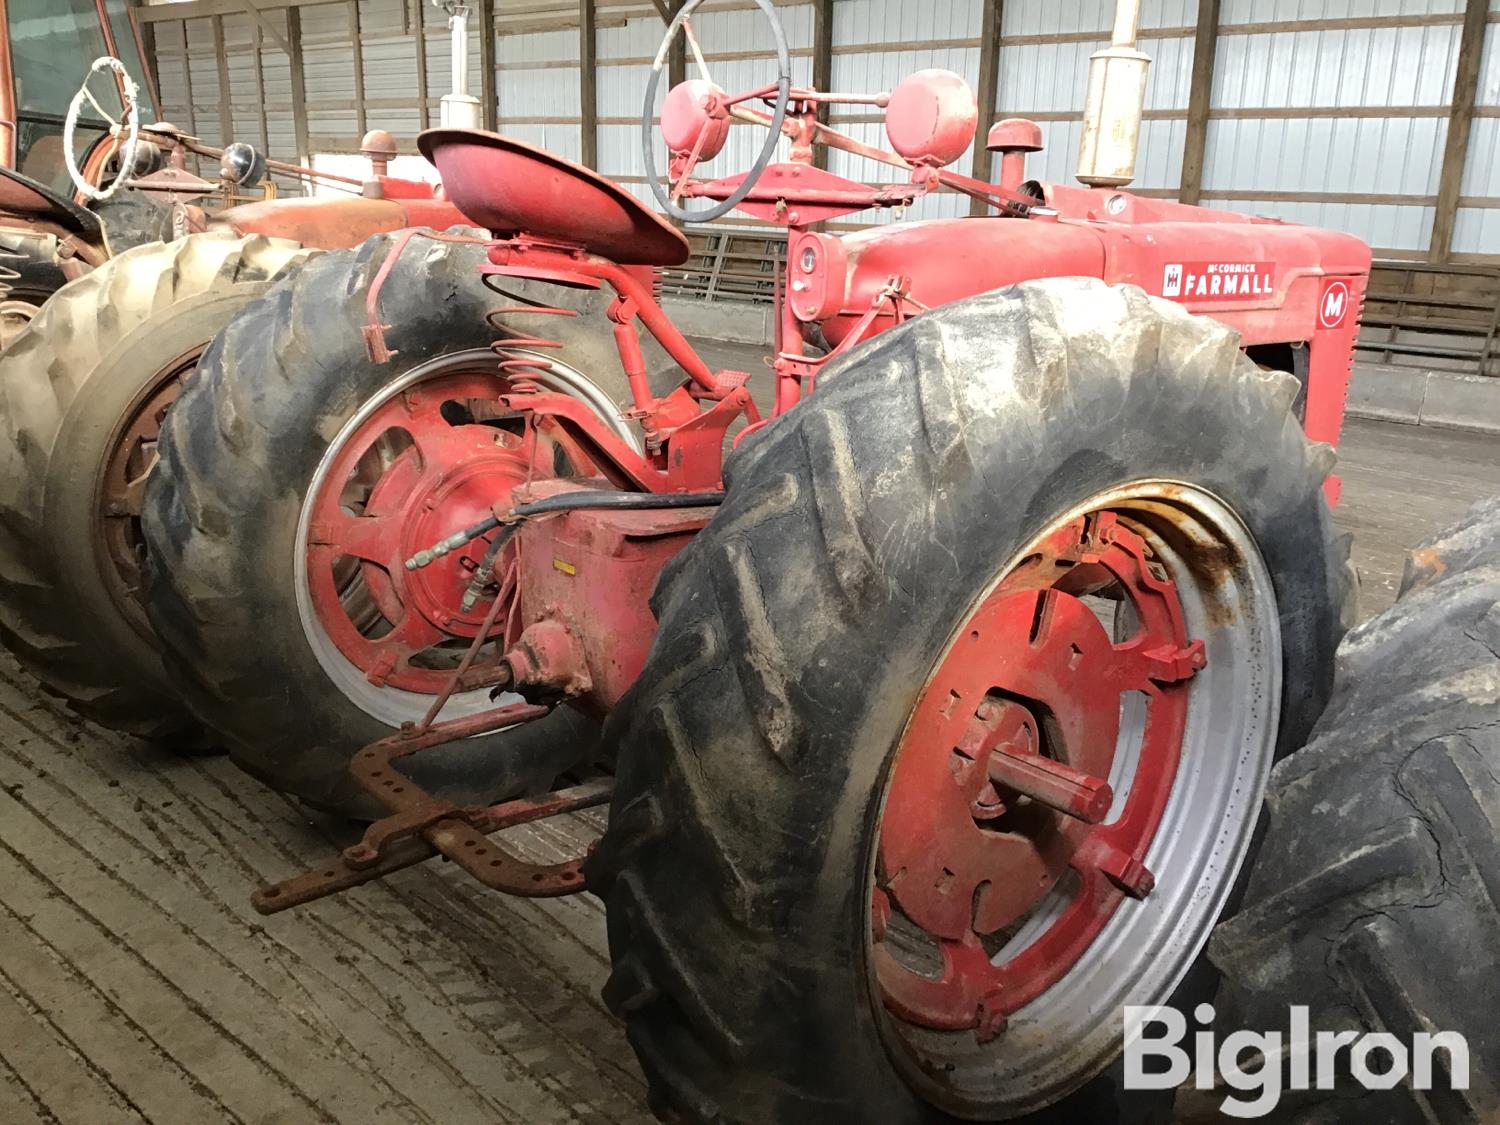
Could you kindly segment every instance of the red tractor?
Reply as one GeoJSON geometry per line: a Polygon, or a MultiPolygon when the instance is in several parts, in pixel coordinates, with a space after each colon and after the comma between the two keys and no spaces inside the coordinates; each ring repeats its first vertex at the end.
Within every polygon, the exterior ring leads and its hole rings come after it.
{"type": "Polygon", "coordinates": [[[242,143],[213,147],[170,124],[153,120],[151,101],[131,75],[140,60],[133,24],[124,6],[87,0],[42,4],[0,1],[0,118],[16,122],[0,139],[0,449],[0,640],[31,673],[87,716],[115,728],[189,746],[213,743],[177,702],[140,601],[141,499],[162,419],[209,341],[243,307],[319,251],[357,246],[376,234],[414,226],[443,229],[468,222],[439,189],[385,174],[395,150],[390,134],[374,131],[362,142],[372,170],[364,180],[319,173],[271,158],[242,143]],[[303,198],[276,198],[269,173],[325,184],[335,192],[303,198]],[[216,183],[188,171],[193,157],[218,167],[216,183]],[[89,66],[90,51],[98,55],[72,99],[73,75],[89,66]]]}
{"type": "MultiPolygon", "coordinates": [[[[1145,67],[1128,17],[1096,61],[1082,189],[1025,180],[1035,125],[1004,121],[988,138],[1003,155],[998,185],[946,171],[975,134],[975,95],[954,75],[923,71],[887,95],[839,95],[796,86],[772,0],[756,0],[776,31],[777,82],[730,96],[704,76],[669,91],[662,115],[672,181],[649,180],[669,215],[703,220],[736,209],[788,228],[771,401],[758,404],[745,373],[711,369],[659,305],[655,278],[689,256],[684,235],[620,187],[558,157],[490,132],[439,128],[420,138],[456,205],[490,232],[484,238],[405,236],[318,258],[237,316],[209,348],[167,422],[145,499],[149,611],[186,702],[254,773],[310,801],[380,817],[337,860],[255,894],[267,914],[354,886],[440,853],[495,890],[535,897],[590,891],[607,903],[614,971],[605,990],[648,1074],[656,1106],[695,1122],[938,1122],[952,1119],[1143,1120],[1166,1094],[1124,1091],[1118,1070],[1123,1006],[1208,1000],[1215,986],[1201,950],[1242,883],[1272,762],[1301,745],[1324,705],[1352,588],[1330,513],[1332,463],[1370,251],[1346,235],[1140,198],[1125,192],[1145,67]],[[509,826],[608,801],[610,828],[589,855],[551,866],[523,859],[493,834],[509,826]],[[941,189],[982,201],[994,214],[828,235],[817,224],[872,208],[902,207],[941,189]],[[749,174],[703,183],[692,170],[721,149],[735,120],[770,127],[749,174]],[[819,122],[820,108],[841,102],[884,107],[892,152],[864,146],[819,122]],[[817,144],[903,168],[905,182],[870,186],[816,168],[817,144]]],[[[643,122],[648,156],[664,48],[654,69],[643,122]]],[[[690,0],[667,33],[692,35],[690,0]]]]}

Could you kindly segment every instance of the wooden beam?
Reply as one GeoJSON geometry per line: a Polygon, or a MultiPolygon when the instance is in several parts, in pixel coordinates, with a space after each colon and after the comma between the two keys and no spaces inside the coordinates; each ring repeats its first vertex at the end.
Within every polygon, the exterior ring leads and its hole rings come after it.
{"type": "Polygon", "coordinates": [[[478,0],[476,15],[479,26],[480,66],[480,95],[483,127],[491,132],[496,131],[498,114],[498,97],[496,83],[495,15],[494,0],[478,0]]]}
{"type": "MultiPolygon", "coordinates": [[[[980,132],[976,134],[972,168],[973,178],[989,183],[993,177],[993,155],[986,146],[988,125],[996,111],[1003,23],[1003,0],[984,0],[980,42],[980,67],[977,94],[979,105],[980,132]]],[[[976,199],[970,201],[970,215],[984,215],[991,209],[984,202],[976,199]]]]}
{"type": "Polygon", "coordinates": [[[598,159],[597,35],[597,0],[579,0],[580,66],[580,84],[579,88],[580,106],[581,162],[587,167],[597,169],[598,159]]]}
{"type": "MultiPolygon", "coordinates": [[[[157,52],[154,26],[141,24],[137,17],[138,3],[133,0],[128,6],[129,22],[142,63],[144,71],[143,77],[159,121],[162,114],[162,104],[159,81],[156,71],[157,52]]],[[[184,52],[187,47],[184,40],[184,52]]]]}
{"type": "Polygon", "coordinates": [[[295,7],[287,10],[287,34],[290,47],[289,58],[289,72],[295,140],[300,164],[305,167],[311,166],[313,156],[309,138],[306,105],[306,91],[300,13],[295,7]]]}
{"type": "MultiPolygon", "coordinates": [[[[142,25],[171,20],[203,18],[226,14],[238,14],[247,10],[246,0],[179,0],[169,3],[155,3],[145,0],[136,7],[137,18],[142,25]]],[[[310,2],[310,0],[255,0],[256,5],[263,10],[268,8],[277,9],[310,2]]]]}
{"type": "MultiPolygon", "coordinates": [[[[678,85],[686,80],[686,64],[687,38],[685,33],[680,33],[675,39],[670,49],[668,63],[669,89],[678,85]]],[[[676,15],[685,4],[686,0],[670,0],[671,18],[675,19],[676,15]]]]}
{"type": "Polygon", "coordinates": [[[363,48],[361,36],[361,19],[358,0],[348,0],[348,21],[352,55],[357,129],[361,137],[369,130],[365,102],[365,85],[363,67],[363,48]]]}
{"type": "Polygon", "coordinates": [[[1488,10],[1488,0],[1467,0],[1463,27],[1455,69],[1454,91],[1435,209],[1433,229],[1428,258],[1431,262],[1445,262],[1451,257],[1462,181],[1468,156],[1470,134],[1477,97],[1488,10]]]}
{"type": "MultiPolygon", "coordinates": [[[[264,39],[262,26],[257,22],[254,26],[254,71],[258,116],[262,145],[262,152],[268,157],[275,157],[271,150],[271,143],[263,61],[264,39]]],[[[285,47],[285,40],[278,34],[275,39],[285,47]]]]}
{"type": "Polygon", "coordinates": [[[1220,0],[1199,0],[1190,85],[1179,198],[1184,204],[1196,204],[1201,199],[1208,123],[1210,116],[1220,16],[1220,0]]]}
{"type": "Polygon", "coordinates": [[[212,25],[219,93],[220,147],[227,146],[232,140],[233,126],[231,89],[227,66],[227,59],[222,16],[215,15],[212,19],[212,25]]]}
{"type": "Polygon", "coordinates": [[[182,25],[183,41],[183,54],[182,59],[184,82],[184,91],[188,118],[186,124],[189,134],[194,136],[198,135],[191,71],[191,59],[188,34],[187,21],[183,21],[182,25]]]}
{"type": "Polygon", "coordinates": [[[241,0],[242,7],[254,17],[258,25],[266,31],[283,51],[289,53],[289,46],[278,29],[261,8],[257,6],[256,0],[241,0]]]}
{"type": "MultiPolygon", "coordinates": [[[[814,88],[825,93],[832,90],[832,78],[833,14],[834,0],[814,0],[813,25],[813,48],[811,82],[814,88]]],[[[814,148],[814,165],[821,169],[826,169],[828,161],[828,148],[820,145],[814,148]]],[[[830,106],[821,103],[818,107],[818,119],[825,124],[829,123],[830,106]]]]}
{"type": "Polygon", "coordinates": [[[430,102],[426,30],[426,0],[409,0],[415,5],[414,44],[418,90],[418,108],[421,131],[430,127],[430,102]]]}

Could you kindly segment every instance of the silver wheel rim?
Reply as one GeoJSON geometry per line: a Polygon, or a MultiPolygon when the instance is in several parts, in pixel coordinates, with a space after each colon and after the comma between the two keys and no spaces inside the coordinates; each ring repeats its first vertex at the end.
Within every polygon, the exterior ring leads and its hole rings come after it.
{"type": "MultiPolygon", "coordinates": [[[[1053,529],[1093,510],[1110,509],[1145,537],[1177,585],[1189,633],[1204,640],[1208,664],[1192,679],[1179,774],[1145,864],[1156,876],[1156,890],[1143,901],[1126,900],[1078,962],[1038,999],[1011,1015],[1006,1032],[982,1047],[971,1032],[942,1032],[915,1027],[888,1015],[871,973],[870,994],[889,1054],[908,1082],[927,1100],[958,1116],[989,1119],[1018,1117],[1053,1105],[1108,1067],[1121,1053],[1125,1005],[1166,1005],[1192,968],[1225,906],[1249,851],[1272,766],[1279,722],[1282,664],[1279,618],[1271,575],[1247,528],[1224,502],[1195,486],[1150,480],[1101,493],[1059,517],[1053,529]]],[[[1038,937],[1050,921],[1046,901],[994,960],[1005,962],[1038,937]]],[[[1122,722],[1120,758],[1130,764],[1114,780],[1118,793],[1131,772],[1129,740],[1138,742],[1144,716],[1122,722]]],[[[996,584],[1025,556],[1023,551],[997,572],[996,584]]]]}

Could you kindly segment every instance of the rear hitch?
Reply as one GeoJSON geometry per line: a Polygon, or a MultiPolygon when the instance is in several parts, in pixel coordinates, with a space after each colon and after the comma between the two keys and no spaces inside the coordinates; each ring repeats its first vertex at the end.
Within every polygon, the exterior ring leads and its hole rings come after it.
{"type": "Polygon", "coordinates": [[[258,912],[269,915],[355,887],[442,854],[490,889],[527,897],[556,897],[584,891],[583,857],[553,864],[537,864],[521,859],[488,837],[504,829],[607,803],[613,791],[613,778],[599,778],[540,796],[488,806],[462,806],[428,794],[397,769],[394,763],[419,751],[537,719],[550,712],[548,708],[523,702],[421,727],[412,725],[359,751],[349,769],[362,788],[391,810],[391,814],[369,825],[362,840],[325,865],[254,892],[251,903],[258,912]]]}

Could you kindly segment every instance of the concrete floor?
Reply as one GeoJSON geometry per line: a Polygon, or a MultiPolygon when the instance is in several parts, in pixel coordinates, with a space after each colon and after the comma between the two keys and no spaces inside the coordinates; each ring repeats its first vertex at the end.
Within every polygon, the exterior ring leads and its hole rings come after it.
{"type": "MultiPolygon", "coordinates": [[[[0,1118],[6,1125],[152,1123],[507,1123],[524,1124],[646,1122],[643,1085],[623,1036],[598,999],[607,970],[602,912],[590,897],[536,903],[490,895],[437,863],[290,914],[261,919],[247,904],[256,879],[277,879],[313,863],[347,838],[348,827],[318,820],[214,758],[180,759],[81,723],[38,692],[8,659],[0,656],[0,1118]]],[[[1488,437],[1355,421],[1350,425],[1341,466],[1347,485],[1339,520],[1354,532],[1369,611],[1392,600],[1404,548],[1458,515],[1471,500],[1500,489],[1500,442],[1488,437]]],[[[581,846],[587,821],[522,830],[534,855],[561,855],[581,846]]]]}
{"type": "Polygon", "coordinates": [[[1344,477],[1343,499],[1334,516],[1342,528],[1354,533],[1354,558],[1361,577],[1361,609],[1367,617],[1393,604],[1408,550],[1427,535],[1458,520],[1475,501],[1500,493],[1500,435],[1468,432],[1357,419],[1346,420],[1336,472],[1344,477]]]}

